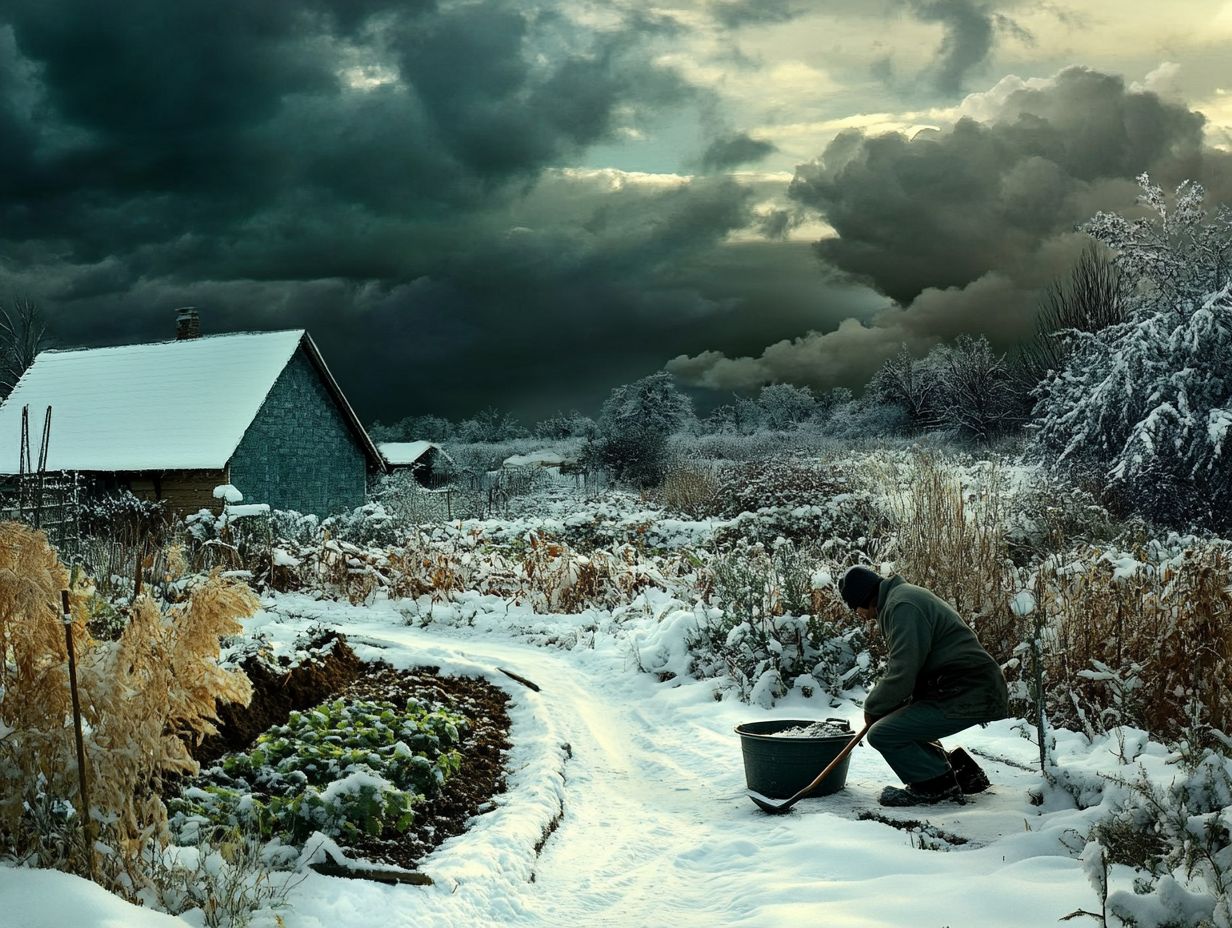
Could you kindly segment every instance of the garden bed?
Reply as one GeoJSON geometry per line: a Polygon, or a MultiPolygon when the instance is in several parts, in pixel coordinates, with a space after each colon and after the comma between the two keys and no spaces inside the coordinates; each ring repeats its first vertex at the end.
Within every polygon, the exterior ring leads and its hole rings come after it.
{"type": "MultiPolygon", "coordinates": [[[[365,663],[355,655],[342,635],[332,631],[317,635],[301,649],[296,662],[251,655],[240,663],[253,681],[254,696],[249,706],[222,706],[220,731],[194,749],[203,769],[202,777],[174,784],[172,795],[182,788],[191,800],[206,800],[199,813],[213,800],[196,787],[227,789],[232,780],[220,770],[241,778],[234,784],[268,805],[271,796],[260,787],[246,787],[245,780],[255,783],[273,772],[262,759],[294,730],[305,731],[305,717],[319,716],[307,729],[354,707],[362,713],[379,704],[395,708],[412,704],[449,715],[457,725],[440,722],[453,734],[441,746],[460,757],[460,765],[443,760],[442,772],[454,771],[437,788],[422,790],[426,798],[415,803],[409,828],[389,809],[378,819],[379,833],[358,832],[334,836],[337,842],[352,858],[412,870],[440,843],[465,831],[471,819],[492,806],[495,797],[505,790],[504,756],[509,747],[508,696],[484,679],[444,676],[434,666],[400,670],[382,662],[365,663]],[[238,757],[249,774],[239,774],[233,764],[238,757]]],[[[363,732],[352,747],[367,749],[363,732]]],[[[306,808],[291,816],[309,816],[306,808]]],[[[225,816],[226,804],[214,807],[225,816]]],[[[324,742],[338,739],[327,735],[324,742]]]]}

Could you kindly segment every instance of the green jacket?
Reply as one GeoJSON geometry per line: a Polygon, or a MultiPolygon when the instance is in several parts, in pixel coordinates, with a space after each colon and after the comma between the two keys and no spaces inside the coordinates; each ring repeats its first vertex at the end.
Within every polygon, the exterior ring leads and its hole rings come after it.
{"type": "Polygon", "coordinates": [[[878,621],[888,652],[886,672],[866,699],[865,713],[879,719],[911,701],[927,701],[937,704],[947,717],[987,721],[1008,717],[1008,686],[999,666],[952,607],[929,591],[907,583],[899,576],[881,581],[878,598],[878,621]]]}

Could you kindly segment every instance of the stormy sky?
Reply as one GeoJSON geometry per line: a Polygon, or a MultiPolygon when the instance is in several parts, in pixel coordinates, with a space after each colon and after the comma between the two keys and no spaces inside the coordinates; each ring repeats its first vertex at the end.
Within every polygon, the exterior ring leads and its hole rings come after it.
{"type": "Polygon", "coordinates": [[[176,306],[197,305],[206,331],[307,327],[363,419],[430,413],[462,417],[494,404],[530,420],[565,408],[593,412],[611,387],[667,367],[705,403],[775,382],[857,386],[904,343],[918,353],[961,332],[982,332],[1006,348],[1032,329],[1038,288],[1066,270],[1083,243],[1073,226],[1098,209],[1132,207],[1137,173],[1148,171],[1165,186],[1197,178],[1221,201],[1232,197],[1232,1],[1028,2],[1024,0],[603,0],[176,0],[5,0],[0,5],[0,300],[35,299],[62,347],[169,338],[176,306]]]}

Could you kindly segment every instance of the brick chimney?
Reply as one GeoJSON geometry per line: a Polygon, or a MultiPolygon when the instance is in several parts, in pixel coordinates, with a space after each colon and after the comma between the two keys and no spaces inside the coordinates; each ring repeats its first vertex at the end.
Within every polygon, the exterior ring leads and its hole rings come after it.
{"type": "Polygon", "coordinates": [[[177,340],[200,338],[200,319],[196,307],[180,307],[176,311],[176,336],[177,340]]]}

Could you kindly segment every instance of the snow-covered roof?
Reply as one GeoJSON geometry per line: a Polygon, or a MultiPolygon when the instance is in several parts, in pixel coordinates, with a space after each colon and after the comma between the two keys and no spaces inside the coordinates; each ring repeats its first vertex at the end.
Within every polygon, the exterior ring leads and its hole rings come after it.
{"type": "Polygon", "coordinates": [[[379,443],[377,447],[387,463],[392,466],[405,466],[412,465],[431,449],[435,449],[448,459],[448,455],[435,443],[421,440],[410,442],[389,442],[379,443]]]}
{"type": "Polygon", "coordinates": [[[559,467],[565,463],[565,458],[559,454],[546,450],[541,450],[522,455],[514,455],[507,458],[503,461],[503,466],[512,467],[530,466],[534,465],[546,467],[559,467]]]}
{"type": "Polygon", "coordinates": [[[76,350],[42,351],[0,408],[0,473],[19,472],[22,406],[29,406],[30,447],[36,464],[46,407],[53,407],[47,467],[48,471],[218,470],[227,464],[284,368],[302,342],[370,449],[371,444],[303,329],[277,332],[230,334],[148,344],[76,350]]]}

